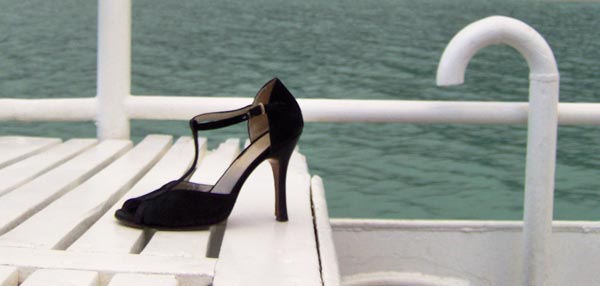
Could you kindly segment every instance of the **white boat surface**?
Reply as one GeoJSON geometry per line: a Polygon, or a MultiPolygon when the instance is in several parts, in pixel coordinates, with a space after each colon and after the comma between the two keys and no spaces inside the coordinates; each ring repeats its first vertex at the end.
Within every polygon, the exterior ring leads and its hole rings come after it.
{"type": "MultiPolygon", "coordinates": [[[[149,135],[135,146],[129,138],[130,119],[186,120],[199,113],[231,109],[248,104],[250,98],[147,96],[130,94],[131,54],[131,2],[127,0],[103,0],[99,2],[98,41],[98,89],[96,98],[34,99],[0,99],[0,120],[33,121],[96,121],[98,138],[75,138],[64,141],[56,138],[0,136],[0,286],[75,285],[115,286],[134,285],[228,286],[243,285],[405,286],[552,285],[600,285],[600,274],[596,268],[600,261],[600,223],[593,221],[553,221],[554,171],[558,124],[600,124],[600,106],[596,103],[558,103],[559,74],[552,51],[541,35],[524,23],[507,17],[493,16],[473,23],[458,33],[443,53],[437,76],[438,85],[461,84],[469,61],[478,50],[494,44],[506,44],[518,50],[530,66],[530,102],[491,102],[299,99],[305,120],[315,122],[391,122],[489,124],[528,124],[528,137],[524,215],[523,222],[502,221],[329,219],[322,178],[310,174],[305,159],[298,151],[293,154],[288,181],[289,223],[275,222],[270,206],[273,201],[272,175],[266,165],[259,166],[245,184],[232,215],[227,222],[202,230],[182,232],[134,229],[118,224],[113,217],[114,211],[126,198],[144,193],[183,173],[192,161],[193,144],[190,137],[173,138],[167,135],[149,135]]],[[[205,137],[201,142],[201,161],[193,182],[213,183],[239,151],[241,141],[233,139],[222,142],[216,150],[207,150],[205,137]]]]}

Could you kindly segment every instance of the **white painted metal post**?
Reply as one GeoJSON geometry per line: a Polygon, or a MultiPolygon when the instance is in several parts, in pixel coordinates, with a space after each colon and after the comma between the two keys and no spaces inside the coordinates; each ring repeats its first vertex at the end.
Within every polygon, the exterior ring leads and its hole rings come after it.
{"type": "Polygon", "coordinates": [[[525,191],[524,230],[523,285],[534,286],[546,285],[549,280],[548,273],[552,225],[555,160],[557,129],[557,111],[559,88],[559,74],[553,54],[547,43],[534,29],[522,22],[511,18],[494,16],[473,23],[463,29],[451,40],[443,54],[438,68],[437,79],[438,85],[454,85],[463,83],[466,67],[473,55],[480,49],[493,44],[507,44],[518,50],[528,62],[530,70],[530,77],[527,151],[525,191]]]}
{"type": "Polygon", "coordinates": [[[98,0],[98,34],[97,79],[97,112],[96,119],[98,139],[129,139],[129,121],[124,104],[126,99],[130,94],[131,54],[131,0],[98,0]]]}

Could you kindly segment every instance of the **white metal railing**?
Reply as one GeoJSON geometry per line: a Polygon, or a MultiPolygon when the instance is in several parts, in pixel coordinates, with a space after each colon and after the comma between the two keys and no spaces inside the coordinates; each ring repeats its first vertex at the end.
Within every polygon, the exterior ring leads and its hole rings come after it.
{"type": "MultiPolygon", "coordinates": [[[[440,101],[388,100],[299,99],[305,121],[310,122],[380,122],[478,124],[526,124],[529,110],[529,103],[523,102],[440,101]]],[[[226,97],[148,96],[126,95],[122,103],[127,119],[178,120],[187,120],[197,114],[234,108],[250,103],[252,98],[226,97]]],[[[97,98],[28,99],[5,99],[0,99],[0,121],[84,121],[103,120],[96,117],[98,102],[97,98]]],[[[558,124],[563,125],[600,125],[600,103],[558,103],[558,124]]],[[[104,139],[115,137],[99,136],[104,139]]],[[[117,138],[129,138],[127,135],[117,138]]]]}
{"type": "MultiPolygon", "coordinates": [[[[102,139],[113,138],[129,138],[129,119],[186,120],[199,113],[235,108],[249,103],[251,98],[230,98],[170,96],[131,96],[130,91],[131,57],[131,0],[100,0],[98,4],[98,61],[97,96],[93,98],[37,99],[0,99],[0,120],[29,121],[96,121],[98,126],[97,136],[102,139]]],[[[311,122],[383,122],[424,123],[497,124],[522,124],[528,121],[529,104],[525,102],[430,101],[386,100],[299,99],[305,120],[311,122]]],[[[600,103],[558,103],[558,123],[570,125],[600,125],[600,103]]]]}
{"type": "MultiPolygon", "coordinates": [[[[131,57],[131,0],[98,0],[98,51],[97,92],[96,98],[34,99],[0,99],[0,120],[33,121],[96,121],[98,125],[98,137],[102,139],[113,138],[129,138],[129,119],[186,120],[199,113],[229,109],[250,103],[250,98],[225,98],[170,96],[131,96],[130,91],[131,57]]],[[[493,124],[522,124],[527,122],[528,103],[522,102],[413,101],[407,100],[377,100],[299,99],[306,121],[331,122],[385,122],[430,123],[493,124]]],[[[600,103],[560,103],[558,107],[558,124],[583,124],[600,125],[600,103]]]]}
{"type": "Polygon", "coordinates": [[[469,25],[462,30],[451,40],[443,54],[438,68],[437,79],[438,85],[454,85],[463,83],[465,70],[472,56],[481,49],[492,44],[506,44],[517,49],[529,64],[530,72],[528,128],[527,142],[525,187],[524,228],[523,285],[547,285],[548,260],[552,230],[554,184],[557,130],[557,108],[559,97],[559,75],[554,56],[546,41],[535,30],[524,23],[511,18],[496,16],[483,19],[469,25]]]}
{"type": "MultiPolygon", "coordinates": [[[[558,103],[558,73],[552,52],[543,38],[534,30],[522,22],[504,17],[490,17],[468,26],[451,41],[443,55],[438,71],[438,85],[462,84],[465,69],[470,59],[479,49],[492,44],[507,44],[516,48],[526,59],[530,68],[530,102],[471,102],[449,101],[363,100],[307,99],[299,100],[306,121],[355,122],[462,123],[467,124],[519,124],[528,122],[528,136],[524,225],[524,285],[544,285],[548,249],[551,232],[557,124],[589,124],[600,125],[600,103],[558,103]]],[[[93,98],[47,99],[0,99],[0,120],[36,121],[78,121],[95,120],[98,128],[97,134],[100,139],[117,138],[129,138],[129,119],[186,120],[199,113],[227,109],[247,104],[252,100],[247,98],[170,97],[164,96],[131,96],[130,91],[131,57],[131,0],[98,0],[98,61],[97,96],[93,98]]]]}
{"type": "Polygon", "coordinates": [[[97,100],[96,109],[97,134],[99,138],[129,138],[130,131],[129,124],[129,119],[126,113],[124,102],[130,96],[131,76],[131,0],[98,0],[98,40],[97,63],[97,100]]]}

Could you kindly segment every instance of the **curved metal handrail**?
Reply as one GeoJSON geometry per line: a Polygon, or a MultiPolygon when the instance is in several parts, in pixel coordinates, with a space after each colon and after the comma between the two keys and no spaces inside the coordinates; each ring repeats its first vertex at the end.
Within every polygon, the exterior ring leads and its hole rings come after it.
{"type": "Polygon", "coordinates": [[[529,63],[530,73],[528,130],[525,189],[524,231],[523,285],[546,285],[548,278],[548,257],[552,227],[555,163],[557,128],[557,113],[559,89],[559,74],[552,51],[543,37],[528,25],[515,19],[499,16],[493,16],[472,23],[459,32],[449,43],[443,54],[438,67],[437,78],[438,85],[454,85],[463,83],[465,71],[469,61],[478,50],[493,44],[506,44],[518,50],[529,63]]]}

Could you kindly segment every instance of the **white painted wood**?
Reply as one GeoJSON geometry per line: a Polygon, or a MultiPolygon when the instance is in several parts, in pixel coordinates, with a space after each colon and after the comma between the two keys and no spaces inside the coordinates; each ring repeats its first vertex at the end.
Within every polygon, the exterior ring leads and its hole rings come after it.
{"type": "Polygon", "coordinates": [[[93,139],[72,139],[61,144],[52,147],[45,151],[13,164],[0,170],[0,195],[7,193],[26,182],[69,159],[88,148],[96,144],[97,140],[93,139]]]}
{"type": "Polygon", "coordinates": [[[171,275],[162,275],[140,274],[116,274],[111,280],[108,286],[178,286],[179,284],[175,277],[171,275]]]}
{"type": "Polygon", "coordinates": [[[215,272],[214,286],[261,285],[322,285],[320,273],[310,200],[310,177],[308,173],[305,158],[295,151],[289,165],[287,185],[288,222],[276,222],[274,214],[274,186],[271,169],[268,162],[261,163],[248,179],[240,193],[235,207],[228,221],[215,272]]]}
{"type": "Polygon", "coordinates": [[[79,253],[59,250],[48,250],[13,247],[0,247],[0,265],[10,265],[18,267],[20,271],[20,279],[27,279],[28,275],[38,269],[67,269],[74,270],[95,271],[99,273],[101,284],[106,285],[112,276],[117,273],[157,274],[175,276],[181,286],[203,286],[210,285],[214,271],[215,260],[211,259],[153,256],[145,256],[134,254],[79,253]]]}
{"type": "Polygon", "coordinates": [[[341,282],[337,256],[333,240],[331,227],[330,225],[325,195],[325,191],[321,177],[317,176],[313,176],[311,180],[311,196],[313,207],[314,220],[318,245],[319,259],[321,267],[321,274],[324,286],[339,286],[341,282]]]}
{"type": "Polygon", "coordinates": [[[157,231],[150,240],[147,245],[141,253],[141,255],[164,256],[195,257],[196,258],[202,259],[206,258],[207,249],[210,232],[208,226],[206,229],[189,231],[157,231]]]}
{"type": "Polygon", "coordinates": [[[99,286],[99,277],[97,272],[89,271],[66,270],[50,269],[42,269],[36,271],[27,278],[20,286],[99,286]]]}
{"type": "Polygon", "coordinates": [[[75,189],[56,200],[48,206],[30,218],[7,233],[0,237],[0,245],[46,249],[65,249],[99,218],[126,191],[161,157],[171,143],[171,136],[149,135],[134,148],[107,167],[75,189]]]}
{"type": "Polygon", "coordinates": [[[35,213],[58,197],[72,189],[96,173],[126,151],[131,147],[131,142],[124,140],[106,140],[89,149],[70,160],[27,183],[0,198],[0,234],[4,233],[35,213]]]}
{"type": "Polygon", "coordinates": [[[54,145],[61,143],[61,139],[55,138],[32,137],[12,136],[0,136],[0,169],[22,159],[42,151],[54,145]]]}
{"type": "MultiPolygon", "coordinates": [[[[189,257],[205,257],[210,233],[207,228],[206,230],[178,232],[170,231],[157,231],[141,253],[143,255],[176,256],[189,257]]],[[[228,139],[215,150],[206,155],[197,167],[197,169],[191,179],[192,182],[207,184],[214,184],[228,167],[231,161],[236,157],[239,152],[239,139],[228,139]]]]}
{"type": "MultiPolygon", "coordinates": [[[[115,211],[122,206],[125,200],[135,197],[156,189],[168,182],[180,177],[191,165],[193,158],[194,147],[193,140],[189,137],[181,137],[175,143],[152,169],[138,182],[93,225],[77,240],[67,249],[68,251],[81,252],[126,253],[139,253],[142,247],[145,245],[150,234],[139,229],[128,227],[118,224],[114,216],[115,211]]],[[[206,149],[206,139],[202,138],[199,141],[199,159],[202,160],[206,149]]]]}
{"type": "Polygon", "coordinates": [[[5,286],[17,286],[18,284],[18,271],[16,267],[6,266],[0,266],[0,285],[5,286]]]}

